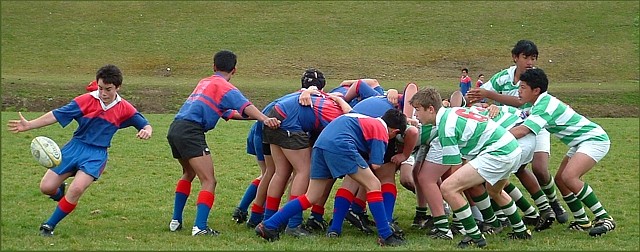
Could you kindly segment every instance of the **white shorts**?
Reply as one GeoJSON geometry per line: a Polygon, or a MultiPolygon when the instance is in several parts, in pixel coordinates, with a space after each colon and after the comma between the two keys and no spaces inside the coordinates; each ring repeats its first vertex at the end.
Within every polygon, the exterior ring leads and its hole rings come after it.
{"type": "Polygon", "coordinates": [[[413,166],[415,162],[415,158],[416,152],[414,152],[407,158],[408,159],[404,161],[400,164],[403,165],[408,165],[413,166]]]}
{"type": "Polygon", "coordinates": [[[510,154],[502,156],[497,156],[486,153],[482,153],[469,161],[468,164],[475,168],[480,175],[489,183],[493,185],[499,181],[504,179],[508,179],[511,174],[516,172],[519,169],[522,151],[519,147],[510,154]]]}
{"type": "Polygon", "coordinates": [[[566,155],[570,158],[577,152],[583,153],[587,155],[593,159],[598,162],[607,154],[610,148],[610,141],[585,141],[576,146],[569,149],[566,155]]]}
{"type": "Polygon", "coordinates": [[[550,155],[550,133],[544,128],[540,130],[536,136],[536,140],[534,152],[544,152],[550,155]]]}
{"type": "Polygon", "coordinates": [[[536,146],[536,142],[537,138],[535,134],[531,133],[530,133],[517,140],[519,145],[519,146],[522,150],[522,152],[520,162],[520,166],[525,165],[529,163],[533,160],[534,150],[536,146]]]}

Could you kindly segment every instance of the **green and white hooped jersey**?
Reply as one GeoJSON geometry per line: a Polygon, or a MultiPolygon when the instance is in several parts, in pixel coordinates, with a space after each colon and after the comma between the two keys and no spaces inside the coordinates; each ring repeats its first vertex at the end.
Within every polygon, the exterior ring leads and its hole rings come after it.
{"type": "Polygon", "coordinates": [[[437,137],[437,127],[431,124],[426,124],[428,125],[421,125],[420,129],[419,145],[429,145],[431,141],[437,137]]]}
{"type": "Polygon", "coordinates": [[[486,117],[473,112],[465,108],[441,108],[436,115],[436,127],[438,132],[437,136],[443,149],[442,154],[443,165],[454,165],[462,163],[462,156],[469,160],[474,157],[482,153],[485,153],[496,156],[510,156],[519,146],[517,140],[505,129],[493,121],[486,117]]]}
{"type": "MultiPolygon", "coordinates": [[[[490,119],[497,123],[504,128],[508,130],[517,125],[522,123],[527,116],[524,111],[510,106],[504,105],[499,106],[500,112],[494,117],[490,119]]],[[[489,113],[489,109],[475,106],[473,106],[469,109],[474,112],[487,117],[489,113]]]]}
{"type": "MultiPolygon", "coordinates": [[[[516,66],[512,66],[508,68],[503,70],[502,70],[491,77],[492,78],[480,87],[486,90],[494,91],[501,94],[518,97],[519,95],[518,91],[519,83],[513,83],[515,76],[516,66]]],[[[532,106],[529,102],[520,107],[520,109],[527,110],[532,106]]],[[[495,105],[504,105],[500,103],[495,101],[494,101],[495,105]]]]}
{"type": "Polygon", "coordinates": [[[571,147],[576,146],[585,141],[610,141],[606,132],[598,125],[592,122],[585,117],[577,113],[570,107],[558,99],[544,91],[535,102],[531,110],[530,114],[523,124],[536,134],[543,128],[560,139],[564,143],[571,147]]]}

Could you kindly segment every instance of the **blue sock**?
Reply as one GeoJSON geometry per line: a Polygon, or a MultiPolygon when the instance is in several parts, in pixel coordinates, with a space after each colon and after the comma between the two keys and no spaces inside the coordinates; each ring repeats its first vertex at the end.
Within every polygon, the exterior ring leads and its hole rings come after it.
{"type": "Polygon", "coordinates": [[[260,182],[260,179],[254,179],[250,184],[246,190],[238,206],[239,209],[246,212],[254,199],[257,193],[258,186],[260,182]]]}
{"type": "Polygon", "coordinates": [[[70,203],[63,197],[59,202],[56,208],[53,213],[50,217],[45,223],[51,226],[51,227],[55,227],[59,222],[75,209],[76,205],[70,203]]]}
{"type": "Polygon", "coordinates": [[[195,222],[195,226],[202,230],[206,228],[208,225],[207,223],[209,214],[214,201],[214,193],[204,190],[199,192],[197,203],[197,209],[195,222]]]}
{"type": "Polygon", "coordinates": [[[344,221],[345,217],[348,212],[349,208],[354,197],[353,193],[343,188],[339,188],[336,193],[336,196],[334,200],[333,220],[328,230],[338,232],[336,233],[341,233],[342,229],[342,225],[344,221]]]}
{"type": "Polygon", "coordinates": [[[388,221],[391,222],[393,221],[393,214],[396,200],[397,190],[396,185],[392,183],[385,183],[381,185],[382,196],[383,198],[383,202],[385,209],[386,216],[388,221]]]}
{"type": "Polygon", "coordinates": [[[180,179],[177,184],[175,193],[174,208],[173,215],[172,219],[178,220],[181,224],[183,219],[183,211],[191,190],[191,182],[186,180],[180,179]]]}
{"type": "Polygon", "coordinates": [[[388,222],[383,201],[383,197],[381,191],[371,191],[367,193],[367,202],[369,206],[370,211],[373,216],[379,236],[384,239],[388,238],[392,233],[391,229],[388,222]]]}
{"type": "Polygon", "coordinates": [[[297,198],[287,203],[278,211],[268,219],[263,222],[264,226],[269,229],[275,230],[284,225],[290,218],[296,214],[301,212],[311,207],[311,203],[310,203],[305,195],[297,198]]]}

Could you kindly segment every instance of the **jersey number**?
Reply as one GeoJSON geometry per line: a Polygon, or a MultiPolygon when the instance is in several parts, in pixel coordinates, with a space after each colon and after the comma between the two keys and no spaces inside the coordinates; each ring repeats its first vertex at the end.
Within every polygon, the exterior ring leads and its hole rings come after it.
{"type": "Polygon", "coordinates": [[[467,111],[466,109],[459,109],[454,112],[459,116],[460,116],[464,118],[470,119],[481,122],[484,122],[488,120],[488,118],[479,114],[475,113],[471,111],[467,111]]]}

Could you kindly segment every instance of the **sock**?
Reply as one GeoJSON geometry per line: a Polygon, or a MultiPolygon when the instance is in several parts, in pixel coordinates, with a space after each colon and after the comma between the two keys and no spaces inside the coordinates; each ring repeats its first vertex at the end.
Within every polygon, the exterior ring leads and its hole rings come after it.
{"type": "Polygon", "coordinates": [[[209,214],[214,202],[215,197],[213,193],[205,190],[201,190],[198,195],[196,206],[197,206],[197,210],[196,214],[195,225],[201,230],[205,229],[208,225],[207,223],[209,214]]]}
{"type": "Polygon", "coordinates": [[[264,211],[265,211],[264,207],[258,205],[254,203],[252,205],[250,217],[248,221],[254,224],[258,224],[258,223],[262,222],[264,215],[264,211]]]}
{"type": "Polygon", "coordinates": [[[529,203],[527,199],[524,198],[521,192],[516,186],[511,183],[509,183],[504,189],[504,191],[508,193],[511,197],[519,209],[524,213],[525,217],[532,218],[536,218],[539,216],[538,213],[534,207],[529,203]]]}
{"type": "Polygon", "coordinates": [[[353,199],[353,203],[351,206],[352,211],[357,214],[360,214],[365,212],[366,205],[366,201],[363,200],[359,198],[355,198],[353,199]]]}
{"type": "Polygon", "coordinates": [[[182,179],[177,182],[175,193],[174,208],[173,215],[172,219],[178,220],[181,224],[183,219],[183,211],[187,200],[190,194],[192,182],[182,179]]]}
{"type": "Polygon", "coordinates": [[[506,221],[507,219],[499,205],[492,199],[490,199],[491,205],[494,212],[498,220],[502,222],[502,221],[506,221]]]}
{"type": "MultiPolygon", "coordinates": [[[[294,215],[289,218],[288,227],[290,228],[294,228],[299,227],[303,220],[303,211],[299,211],[299,212],[294,214],[294,215]]],[[[298,196],[292,195],[291,195],[289,199],[289,202],[298,198],[298,196]]]]}
{"type": "Polygon", "coordinates": [[[453,210],[455,214],[460,221],[464,227],[466,235],[467,235],[474,239],[478,239],[481,238],[481,233],[476,224],[475,220],[474,220],[468,203],[459,209],[453,210]]]}
{"type": "Polygon", "coordinates": [[[485,191],[483,194],[477,197],[472,197],[472,200],[475,202],[476,206],[479,210],[485,223],[492,225],[494,227],[500,227],[500,223],[497,218],[493,208],[492,207],[492,202],[489,197],[488,193],[485,191]]]}
{"type": "Polygon", "coordinates": [[[325,212],[324,206],[314,204],[311,209],[311,216],[313,216],[313,218],[320,221],[323,220],[324,210],[325,212]]]}
{"type": "Polygon", "coordinates": [[[301,212],[311,207],[311,204],[305,194],[293,200],[288,202],[278,211],[274,214],[268,219],[263,222],[265,227],[269,229],[276,230],[280,227],[284,225],[290,218],[296,214],[301,212]]]}
{"type": "Polygon", "coordinates": [[[478,207],[474,205],[475,206],[471,206],[470,208],[472,212],[472,216],[478,221],[484,221],[484,219],[481,212],[480,211],[478,207]]]}
{"type": "Polygon", "coordinates": [[[548,184],[544,185],[541,184],[541,188],[546,196],[549,202],[555,202],[557,199],[555,185],[554,178],[552,175],[548,184]]]}
{"type": "Polygon", "coordinates": [[[434,227],[439,229],[441,231],[445,232],[449,231],[450,227],[449,226],[448,216],[446,215],[442,215],[440,216],[434,216],[433,219],[434,223],[434,227]]]}
{"type": "Polygon", "coordinates": [[[585,182],[582,189],[578,195],[582,203],[588,207],[594,214],[596,219],[609,218],[610,217],[604,208],[601,204],[590,186],[585,182]]]}
{"type": "Polygon", "coordinates": [[[54,194],[49,196],[52,200],[59,202],[64,196],[64,192],[63,192],[62,188],[64,185],[64,181],[63,184],[62,184],[57,188],[55,193],[54,194]]]}
{"type": "Polygon", "coordinates": [[[254,179],[249,185],[246,190],[238,206],[239,209],[246,212],[254,199],[257,193],[258,186],[260,182],[260,179],[254,179]]]}
{"type": "Polygon", "coordinates": [[[415,209],[416,210],[415,215],[418,216],[427,216],[428,208],[429,207],[422,207],[416,206],[415,209]]]}
{"type": "Polygon", "coordinates": [[[511,224],[512,230],[517,233],[524,232],[527,230],[527,229],[522,220],[514,204],[513,200],[511,200],[508,204],[502,207],[504,214],[508,217],[509,221],[511,224]]]}
{"type": "Polygon", "coordinates": [[[572,192],[568,194],[563,196],[564,201],[566,202],[574,217],[574,219],[577,223],[581,224],[585,224],[589,223],[589,219],[586,214],[582,205],[581,201],[577,198],[575,196],[572,192]]]}
{"type": "Polygon", "coordinates": [[[56,208],[53,213],[50,217],[45,223],[49,225],[53,228],[64,218],[74,210],[77,205],[78,204],[73,204],[68,202],[64,196],[59,202],[56,208]]]}
{"type": "Polygon", "coordinates": [[[367,192],[366,197],[369,208],[376,224],[376,229],[377,227],[379,237],[385,239],[392,235],[392,232],[387,219],[384,206],[382,192],[378,190],[375,190],[367,192]]]}
{"type": "Polygon", "coordinates": [[[339,188],[336,193],[335,200],[334,198],[333,220],[328,230],[336,232],[340,234],[342,230],[342,225],[347,214],[352,201],[353,201],[354,197],[353,193],[348,190],[343,188],[339,188]]]}
{"type": "Polygon", "coordinates": [[[280,204],[281,198],[278,198],[267,196],[266,199],[264,215],[264,220],[267,220],[273,215],[277,212],[280,204]]]}
{"type": "Polygon", "coordinates": [[[385,212],[387,216],[387,220],[390,222],[394,221],[393,220],[393,215],[397,194],[397,188],[395,184],[391,183],[385,183],[381,185],[381,190],[383,198],[383,202],[385,207],[385,212]]]}
{"type": "Polygon", "coordinates": [[[550,209],[549,201],[548,200],[546,196],[542,190],[538,190],[540,191],[534,193],[531,195],[537,207],[540,211],[545,211],[549,209],[550,209]]]}

